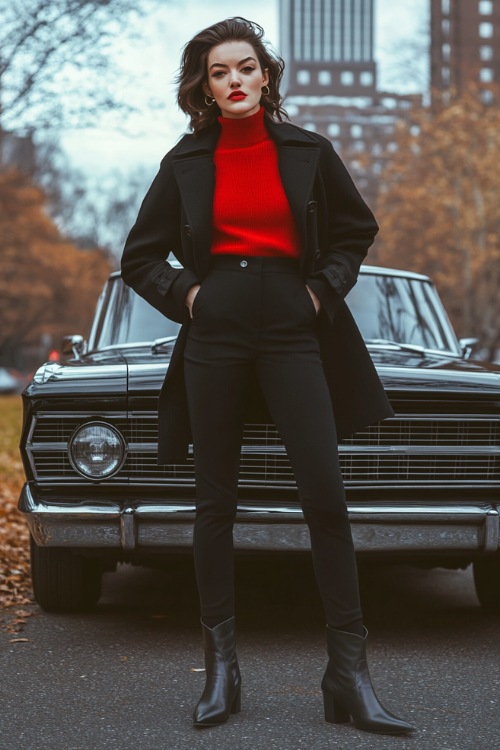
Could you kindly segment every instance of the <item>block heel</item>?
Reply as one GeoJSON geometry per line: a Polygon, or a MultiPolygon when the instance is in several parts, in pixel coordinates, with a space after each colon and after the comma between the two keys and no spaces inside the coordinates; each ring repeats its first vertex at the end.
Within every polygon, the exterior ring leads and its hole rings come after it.
{"type": "Polygon", "coordinates": [[[350,714],[339,704],[335,700],[332,694],[326,691],[323,691],[324,712],[325,722],[334,724],[347,723],[350,721],[350,714]]]}

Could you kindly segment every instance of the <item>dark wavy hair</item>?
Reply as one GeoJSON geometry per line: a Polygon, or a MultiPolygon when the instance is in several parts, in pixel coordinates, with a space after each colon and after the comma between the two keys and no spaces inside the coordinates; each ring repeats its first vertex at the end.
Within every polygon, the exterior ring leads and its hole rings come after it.
{"type": "Polygon", "coordinates": [[[264,29],[257,24],[241,17],[232,17],[208,27],[194,36],[184,47],[179,70],[176,80],[179,86],[177,99],[180,109],[189,116],[191,129],[196,133],[213,124],[221,113],[215,101],[211,106],[206,105],[203,85],[208,82],[208,54],[213,47],[229,41],[244,41],[249,43],[255,51],[262,70],[268,69],[269,79],[269,95],[262,95],[261,104],[269,115],[278,122],[289,117],[282,107],[282,99],[279,89],[285,65],[283,59],[270,49],[268,44],[264,39],[264,29]]]}

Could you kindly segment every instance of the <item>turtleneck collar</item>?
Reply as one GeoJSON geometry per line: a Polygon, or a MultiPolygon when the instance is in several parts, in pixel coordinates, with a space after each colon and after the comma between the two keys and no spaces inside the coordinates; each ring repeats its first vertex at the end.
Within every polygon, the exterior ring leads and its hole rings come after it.
{"type": "Polygon", "coordinates": [[[218,147],[229,148],[244,148],[264,141],[270,138],[264,122],[265,113],[265,109],[261,106],[258,112],[250,116],[236,119],[219,116],[218,120],[221,126],[221,131],[218,143],[218,147]]]}

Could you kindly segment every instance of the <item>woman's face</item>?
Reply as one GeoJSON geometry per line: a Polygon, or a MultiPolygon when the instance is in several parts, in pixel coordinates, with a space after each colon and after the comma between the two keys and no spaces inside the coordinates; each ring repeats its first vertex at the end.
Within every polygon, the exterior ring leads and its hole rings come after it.
{"type": "Polygon", "coordinates": [[[223,117],[236,119],[247,117],[256,113],[260,109],[261,90],[269,81],[268,72],[261,69],[255,50],[247,41],[229,41],[216,46],[211,49],[208,56],[208,81],[204,88],[205,94],[214,98],[221,111],[223,117]]]}

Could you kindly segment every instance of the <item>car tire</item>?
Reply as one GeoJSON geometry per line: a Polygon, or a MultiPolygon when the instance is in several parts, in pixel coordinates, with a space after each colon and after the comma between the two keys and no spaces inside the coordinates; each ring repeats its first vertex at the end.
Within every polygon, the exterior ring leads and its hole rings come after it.
{"type": "Polygon", "coordinates": [[[31,571],[33,590],[35,599],[42,609],[47,612],[58,613],[70,613],[90,611],[95,607],[100,597],[103,570],[99,562],[74,553],[72,549],[60,547],[42,547],[37,545],[32,536],[30,540],[31,554],[31,571]]]}
{"type": "Polygon", "coordinates": [[[495,614],[500,614],[500,554],[482,557],[473,562],[473,573],[476,592],[481,605],[486,611],[495,614]]]}

